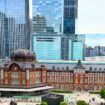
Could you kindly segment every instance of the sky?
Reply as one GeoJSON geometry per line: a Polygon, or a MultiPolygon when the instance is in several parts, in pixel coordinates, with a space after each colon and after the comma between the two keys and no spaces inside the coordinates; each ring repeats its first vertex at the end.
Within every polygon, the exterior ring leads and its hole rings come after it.
{"type": "Polygon", "coordinates": [[[86,37],[86,44],[90,46],[101,45],[105,45],[105,0],[79,0],[78,5],[78,14],[77,29],[77,33],[82,34],[87,34],[86,37]]]}
{"type": "MultiPolygon", "coordinates": [[[[77,25],[76,29],[77,27],[76,33],[79,34],[86,34],[86,44],[90,46],[101,45],[105,45],[105,11],[104,13],[105,9],[105,0],[78,0],[78,16],[77,25]],[[98,41],[99,40],[101,41],[98,41]]],[[[60,14],[58,14],[59,13],[61,12],[59,11],[55,10],[58,9],[53,7],[56,6],[59,7],[58,4],[60,3],[56,3],[60,0],[57,1],[57,0],[48,1],[50,0],[44,0],[40,1],[38,0],[34,0],[35,4],[38,5],[40,4],[41,6],[41,8],[35,7],[37,11],[42,11],[42,13],[44,13],[44,11],[46,15],[46,11],[44,9],[44,8],[47,9],[43,6],[46,6],[47,4],[47,8],[48,10],[52,10],[52,8],[54,8],[53,10],[52,15],[55,19],[55,20],[60,20],[61,19],[56,19],[58,17],[56,16],[60,16],[60,14]],[[57,11],[57,12],[57,15],[56,13],[55,11],[54,13],[54,10],[57,11]],[[51,1],[51,4],[53,3],[53,5],[49,4],[51,1]],[[47,1],[43,3],[42,1],[47,1]]],[[[58,22],[54,22],[57,23],[59,26],[58,22]]],[[[51,17],[51,15],[50,13],[50,17],[51,17]]],[[[58,8],[60,10],[62,9],[60,9],[58,8]]],[[[48,14],[47,16],[49,16],[48,14]]],[[[52,19],[52,18],[49,18],[51,19],[52,19]]]]}
{"type": "Polygon", "coordinates": [[[86,33],[90,34],[95,33],[93,34],[99,33],[97,34],[102,34],[104,33],[105,35],[105,0],[77,0],[79,1],[78,4],[78,27],[77,32],[80,33],[86,33]]]}
{"type": "Polygon", "coordinates": [[[95,46],[105,46],[105,34],[87,34],[86,37],[86,42],[85,40],[86,45],[94,47],[95,46]]]}

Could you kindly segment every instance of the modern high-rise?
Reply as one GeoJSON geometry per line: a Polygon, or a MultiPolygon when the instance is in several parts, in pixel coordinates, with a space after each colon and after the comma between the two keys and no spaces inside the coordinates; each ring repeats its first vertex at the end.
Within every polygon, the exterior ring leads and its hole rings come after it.
{"type": "Polygon", "coordinates": [[[85,56],[88,57],[102,56],[105,56],[105,46],[101,45],[99,46],[93,46],[95,47],[90,46],[86,46],[85,49],[85,56]]]}
{"type": "Polygon", "coordinates": [[[68,35],[63,34],[65,35],[59,34],[59,35],[55,33],[36,33],[32,35],[31,40],[32,44],[31,42],[31,50],[35,52],[37,56],[37,59],[40,60],[76,60],[74,61],[79,60],[84,60],[84,49],[85,35],[72,35],[72,37],[68,35]],[[62,40],[64,43],[64,45],[61,44],[62,40]]]}
{"type": "Polygon", "coordinates": [[[80,60],[78,59],[83,60],[84,60],[84,51],[85,39],[85,35],[81,35],[71,34],[71,36],[69,35],[64,34],[63,36],[62,34],[61,45],[61,59],[64,60],[80,60]]]}
{"type": "Polygon", "coordinates": [[[46,26],[49,27],[53,27],[54,28],[54,32],[56,32],[60,33],[61,25],[62,25],[63,11],[62,6],[63,8],[63,0],[33,0],[33,17],[36,17],[38,14],[41,18],[42,16],[45,17],[46,21],[46,26]]]}
{"type": "Polygon", "coordinates": [[[64,3],[63,6],[63,34],[75,34],[76,21],[78,13],[78,0],[64,0],[63,3],[64,3]]]}
{"type": "Polygon", "coordinates": [[[54,31],[59,33],[68,34],[75,34],[76,20],[78,16],[78,0],[33,0],[33,17],[37,16],[35,15],[44,16],[46,19],[46,25],[49,27],[54,27],[54,31]]]}
{"type": "Polygon", "coordinates": [[[33,17],[33,32],[35,33],[39,33],[47,31],[46,30],[46,20],[44,16],[41,16],[37,15],[33,17]]]}
{"type": "Polygon", "coordinates": [[[30,47],[30,39],[31,27],[32,11],[32,0],[0,0],[0,58],[2,59],[6,57],[10,57],[11,52],[12,52],[17,49],[24,48],[29,49],[30,47]]]}
{"type": "MultiPolygon", "coordinates": [[[[76,31],[76,22],[78,15],[78,0],[63,0],[63,18],[62,25],[63,23],[62,28],[63,33],[61,44],[62,48],[61,49],[61,59],[64,60],[78,60],[77,57],[74,57],[77,51],[76,50],[78,49],[74,49],[78,47],[73,47],[77,45],[72,43],[74,43],[74,42],[76,31]]],[[[80,60],[81,58],[83,61],[83,57],[81,54],[81,56],[80,60]]]]}
{"type": "Polygon", "coordinates": [[[61,60],[61,37],[58,35],[54,33],[53,34],[51,33],[37,33],[32,35],[32,39],[31,40],[32,44],[31,48],[33,52],[35,52],[36,55],[38,60],[61,60]]]}
{"type": "MultiPolygon", "coordinates": [[[[46,36],[46,38],[48,38],[54,34],[54,32],[57,32],[55,36],[55,38],[57,34],[58,35],[61,41],[61,43],[55,46],[59,46],[60,50],[61,48],[60,55],[61,55],[60,59],[65,60],[76,60],[81,59],[79,60],[84,60],[84,43],[85,38],[84,35],[76,35],[76,23],[78,15],[78,0],[33,0],[33,18],[38,15],[39,17],[44,16],[46,20],[46,31],[44,31],[41,35],[46,36]],[[48,27],[52,27],[53,28],[48,28],[48,27]],[[54,31],[52,30],[54,27],[54,31]]],[[[35,39],[33,40],[37,40],[32,44],[34,44],[33,46],[37,45],[36,47],[32,47],[34,50],[35,48],[40,52],[40,56],[43,55],[42,52],[42,48],[41,48],[38,49],[39,44],[41,44],[41,47],[44,46],[44,43],[41,41],[35,39]]],[[[51,47],[47,48],[46,48],[46,55],[50,53],[47,52],[49,51],[51,47]]],[[[48,60],[47,59],[49,58],[45,57],[46,58],[41,57],[40,59],[48,60]]],[[[48,42],[50,47],[50,41],[47,40],[46,43],[48,42]]],[[[55,60],[57,59],[53,57],[52,59],[55,60]]],[[[45,48],[43,47],[44,51],[43,49],[44,52],[45,48]]],[[[40,35],[40,33],[39,32],[39,37],[40,35]]],[[[38,31],[34,32],[37,33],[37,32],[38,31]]],[[[41,30],[41,25],[40,28],[41,30]]],[[[54,41],[53,44],[55,43],[54,41]]],[[[39,57],[38,55],[37,57],[39,57]]],[[[50,57],[49,59],[51,59],[50,57]]],[[[40,21],[41,23],[41,20],[40,21]]]]}

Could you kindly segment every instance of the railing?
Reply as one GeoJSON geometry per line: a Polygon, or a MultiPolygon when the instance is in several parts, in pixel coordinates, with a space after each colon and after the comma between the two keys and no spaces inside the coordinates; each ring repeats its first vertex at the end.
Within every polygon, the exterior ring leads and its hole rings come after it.
{"type": "Polygon", "coordinates": [[[8,85],[0,85],[0,88],[10,88],[15,89],[13,88],[20,89],[25,89],[36,88],[40,87],[49,86],[48,84],[36,84],[34,85],[25,86],[17,85],[10,85],[12,86],[8,85]]]}

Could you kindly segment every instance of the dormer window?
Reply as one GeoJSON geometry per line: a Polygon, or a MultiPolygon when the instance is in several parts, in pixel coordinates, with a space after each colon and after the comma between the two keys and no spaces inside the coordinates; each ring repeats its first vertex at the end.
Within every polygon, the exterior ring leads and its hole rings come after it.
{"type": "Polygon", "coordinates": [[[99,70],[102,70],[102,68],[99,68],[99,70]]]}
{"type": "Polygon", "coordinates": [[[52,66],[52,70],[55,70],[55,66],[52,66]]]}
{"type": "Polygon", "coordinates": [[[70,67],[66,66],[66,70],[69,70],[69,68],[70,67]]]}
{"type": "Polygon", "coordinates": [[[31,64],[32,68],[36,67],[35,66],[35,64],[31,64]]]}
{"type": "Polygon", "coordinates": [[[94,68],[94,70],[97,70],[97,68],[94,68]]]}
{"type": "Polygon", "coordinates": [[[90,67],[89,70],[92,71],[92,67],[90,67]]]}

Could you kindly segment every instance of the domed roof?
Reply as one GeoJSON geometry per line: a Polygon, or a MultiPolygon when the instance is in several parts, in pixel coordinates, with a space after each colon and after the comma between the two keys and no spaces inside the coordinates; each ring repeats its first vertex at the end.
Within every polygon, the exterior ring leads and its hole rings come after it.
{"type": "Polygon", "coordinates": [[[30,61],[28,60],[32,61],[36,61],[36,58],[35,53],[29,50],[25,49],[18,49],[20,50],[16,50],[12,53],[10,58],[12,59],[10,60],[15,60],[15,61],[20,60],[23,61],[21,60],[26,61],[30,61]]]}

